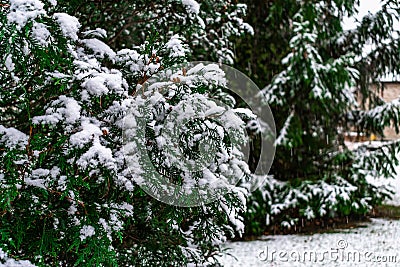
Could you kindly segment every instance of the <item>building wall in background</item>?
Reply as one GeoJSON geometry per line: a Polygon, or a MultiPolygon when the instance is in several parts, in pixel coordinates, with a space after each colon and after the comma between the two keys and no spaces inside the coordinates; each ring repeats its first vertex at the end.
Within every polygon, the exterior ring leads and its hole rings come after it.
{"type": "MultiPolygon", "coordinates": [[[[400,98],[400,82],[384,82],[384,84],[385,88],[381,94],[382,98],[386,101],[389,102],[394,100],[398,98],[400,98]]],[[[396,134],[394,127],[391,127],[386,129],[384,133],[386,139],[400,139],[400,134],[396,134]]]]}

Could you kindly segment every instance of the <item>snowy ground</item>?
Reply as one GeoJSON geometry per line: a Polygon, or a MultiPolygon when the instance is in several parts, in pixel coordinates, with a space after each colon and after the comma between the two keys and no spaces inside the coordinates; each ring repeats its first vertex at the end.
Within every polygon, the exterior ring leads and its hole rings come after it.
{"type": "MultiPolygon", "coordinates": [[[[400,221],[383,219],[372,219],[372,223],[366,223],[364,227],[349,229],[343,229],[333,233],[323,233],[308,235],[287,235],[265,236],[260,238],[260,240],[245,242],[231,242],[226,244],[229,253],[235,257],[225,256],[220,259],[225,267],[234,266],[331,266],[400,266],[400,221]]],[[[376,184],[384,184],[388,183],[393,186],[395,193],[392,200],[387,201],[386,203],[392,205],[400,206],[400,165],[396,168],[398,176],[393,179],[377,179],[376,184]]]]}
{"type": "Polygon", "coordinates": [[[366,227],[342,230],[334,233],[327,233],[308,235],[287,235],[265,236],[261,240],[246,242],[230,242],[225,247],[230,248],[229,252],[237,258],[237,260],[229,256],[224,256],[221,260],[224,266],[338,266],[400,266],[400,221],[394,221],[382,219],[373,219],[371,223],[366,227]]]}

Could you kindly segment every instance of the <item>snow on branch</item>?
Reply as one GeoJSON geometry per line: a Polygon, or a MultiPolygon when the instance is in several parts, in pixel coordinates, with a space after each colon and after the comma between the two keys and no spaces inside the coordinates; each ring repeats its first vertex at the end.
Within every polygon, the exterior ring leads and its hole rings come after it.
{"type": "Polygon", "coordinates": [[[291,121],[295,113],[294,109],[293,109],[288,117],[285,122],[281,130],[279,135],[275,141],[274,146],[282,145],[286,144],[287,140],[288,129],[289,129],[291,121]]]}

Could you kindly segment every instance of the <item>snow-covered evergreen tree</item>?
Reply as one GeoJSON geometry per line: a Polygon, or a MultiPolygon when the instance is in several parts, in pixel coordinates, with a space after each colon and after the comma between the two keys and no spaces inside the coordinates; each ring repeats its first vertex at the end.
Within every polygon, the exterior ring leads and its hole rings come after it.
{"type": "Polygon", "coordinates": [[[232,37],[239,36],[245,33],[252,33],[252,27],[243,21],[246,11],[246,6],[233,0],[223,1],[204,0],[200,1],[186,0],[149,1],[145,0],[129,1],[125,0],[116,2],[110,1],[73,0],[64,2],[59,0],[58,12],[66,12],[79,18],[83,30],[92,30],[98,27],[105,29],[109,37],[105,42],[111,47],[119,49],[132,47],[132,45],[139,45],[146,41],[152,33],[159,33],[155,39],[164,42],[173,35],[178,34],[184,37],[191,49],[193,60],[210,60],[228,63],[233,63],[234,53],[232,42],[232,37]]]}
{"type": "Polygon", "coordinates": [[[248,45],[240,41],[236,51],[246,51],[238,56],[238,65],[250,72],[263,88],[265,100],[271,107],[276,121],[278,133],[276,142],[277,150],[272,172],[274,178],[270,179],[263,190],[255,193],[247,215],[249,232],[263,229],[265,214],[267,225],[297,226],[301,219],[323,218],[366,213],[388,196],[390,188],[376,184],[375,179],[379,177],[392,177],[395,173],[393,167],[398,161],[396,157],[397,143],[389,142],[373,148],[364,145],[350,151],[344,144],[344,134],[348,131],[357,131],[361,133],[382,135],[385,127],[393,125],[398,129],[400,107],[397,100],[386,104],[371,85],[377,84],[380,90],[379,78],[390,73],[399,74],[399,46],[398,31],[392,22],[398,20],[400,7],[398,1],[382,1],[382,9],[363,18],[355,29],[343,30],[342,18],[357,14],[357,1],[282,1],[248,2],[250,15],[255,27],[255,37],[247,37],[251,48],[245,49],[248,45]],[[244,62],[249,57],[250,63],[244,62]]]}
{"type": "MultiPolygon", "coordinates": [[[[205,183],[217,177],[233,176],[239,181],[248,177],[249,171],[235,142],[226,138],[224,128],[240,129],[244,124],[234,113],[230,114],[236,123],[228,125],[216,125],[208,112],[202,120],[194,122],[194,128],[210,134],[200,136],[194,131],[185,135],[189,139],[184,154],[193,157],[197,152],[196,144],[203,138],[213,137],[214,147],[220,152],[206,171],[194,174],[176,172],[161,154],[164,147],[159,132],[168,114],[175,112],[182,115],[179,105],[181,101],[193,97],[205,101],[199,103],[200,107],[220,109],[233,104],[232,98],[221,92],[226,85],[223,72],[216,66],[197,66],[168,73],[163,88],[147,87],[146,82],[161,71],[186,60],[189,54],[199,47],[206,48],[222,61],[232,61],[228,37],[250,29],[242,20],[244,6],[228,2],[204,1],[201,5],[192,0],[172,1],[123,1],[116,3],[109,1],[70,1],[9,0],[0,3],[0,265],[10,266],[16,262],[27,267],[27,260],[39,266],[177,266],[212,263],[220,250],[219,245],[229,237],[242,233],[244,226],[240,215],[245,209],[248,190],[245,186],[232,186],[227,194],[221,194],[216,202],[192,207],[178,207],[165,204],[146,194],[140,186],[145,178],[147,163],[135,155],[138,150],[133,141],[124,142],[122,133],[142,134],[149,157],[158,171],[178,184],[205,183]],[[148,121],[140,128],[140,117],[149,114],[148,121]]],[[[238,134],[237,140],[245,137],[238,134]]]]}

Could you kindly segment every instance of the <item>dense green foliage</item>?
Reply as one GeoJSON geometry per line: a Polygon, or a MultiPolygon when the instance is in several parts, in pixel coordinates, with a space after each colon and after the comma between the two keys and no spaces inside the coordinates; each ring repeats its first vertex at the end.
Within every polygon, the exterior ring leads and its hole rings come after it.
{"type": "MultiPolygon", "coordinates": [[[[139,115],[146,98],[151,96],[151,90],[146,91],[143,84],[156,73],[173,65],[185,61],[193,50],[187,43],[212,49],[215,57],[229,61],[228,39],[220,38],[220,34],[237,35],[250,28],[240,21],[245,7],[231,3],[205,2],[201,10],[195,1],[120,1],[61,1],[56,5],[55,1],[0,1],[0,261],[0,265],[10,266],[15,263],[24,266],[27,260],[38,266],[180,266],[187,264],[212,264],[221,250],[220,246],[225,240],[243,232],[243,220],[239,213],[244,211],[247,188],[236,186],[228,194],[219,196],[216,202],[189,208],[172,206],[159,201],[144,192],[140,185],[147,170],[141,158],[135,157],[135,146],[123,144],[124,115],[131,110],[139,115]],[[214,24],[218,11],[210,6],[225,8],[231,15],[214,24]],[[127,158],[124,152],[133,150],[133,157],[127,158]]],[[[170,82],[170,90],[158,93],[158,103],[147,107],[154,116],[145,127],[147,144],[156,144],[156,131],[183,98],[193,95],[213,98],[224,86],[223,80],[217,80],[218,65],[209,71],[202,71],[178,70],[173,80],[194,79],[187,84],[170,82]]],[[[218,164],[227,164],[226,173],[232,168],[239,170],[235,174],[240,181],[248,172],[238,153],[234,155],[224,149],[229,142],[224,138],[214,139],[222,152],[227,154],[207,175],[223,175],[218,164]]],[[[201,173],[193,179],[186,173],[177,174],[172,167],[163,170],[163,174],[188,182],[199,182],[201,173]]],[[[194,156],[196,143],[186,147],[185,154],[194,156]]],[[[163,158],[152,157],[153,163],[161,169],[163,158]]],[[[202,127],[213,124],[210,119],[204,119],[202,127]]],[[[156,150],[154,145],[150,154],[160,153],[161,145],[156,150]]],[[[136,125],[133,117],[128,123],[136,125]]]]}
{"type": "MultiPolygon", "coordinates": [[[[366,213],[389,196],[390,188],[376,184],[374,178],[393,176],[398,144],[394,141],[373,146],[364,144],[351,151],[344,143],[345,132],[352,131],[382,135],[385,127],[400,124],[400,105],[398,100],[386,104],[381,98],[379,78],[387,74],[399,74],[400,55],[398,33],[394,30],[393,21],[399,17],[400,4],[394,0],[383,1],[382,10],[364,17],[355,29],[343,30],[342,18],[356,14],[358,0],[309,1],[283,0],[247,1],[248,13],[245,20],[246,6],[233,0],[104,1],[0,0],[0,266],[28,266],[27,260],[38,266],[150,266],[217,265],[222,243],[242,233],[261,234],[267,226],[292,227],[304,220],[366,213]],[[194,70],[175,68],[175,73],[164,74],[168,82],[152,91],[145,85],[164,70],[189,60],[210,60],[228,63],[249,74],[262,89],[261,99],[271,107],[277,124],[276,157],[269,176],[262,187],[251,195],[246,184],[259,155],[253,154],[247,166],[242,154],[226,136],[224,126],[207,117],[190,122],[180,136],[183,154],[190,159],[197,159],[201,138],[210,137],[218,148],[219,157],[215,157],[206,172],[189,173],[170,164],[160,131],[180,102],[192,96],[205,101],[202,108],[215,107],[219,101],[232,108],[235,104],[232,96],[226,94],[226,81],[217,65],[194,70]],[[209,178],[232,176],[239,182],[228,194],[218,196],[217,201],[195,207],[176,207],[156,200],[140,186],[156,171],[179,185],[203,182],[209,178]],[[144,144],[124,143],[122,132],[127,129],[146,138],[144,144]],[[139,144],[149,153],[149,163],[140,158],[139,144]],[[145,126],[139,128],[144,109],[150,116],[145,126]],[[135,116],[125,126],[124,116],[132,110],[135,116]],[[378,90],[372,90],[370,85],[378,85],[378,90]],[[145,106],[156,98],[156,104],[145,106]]],[[[259,151],[259,134],[253,141],[253,151],[259,151]]],[[[239,126],[246,120],[230,115],[239,126]]],[[[241,108],[246,104],[235,99],[241,108]]]]}

